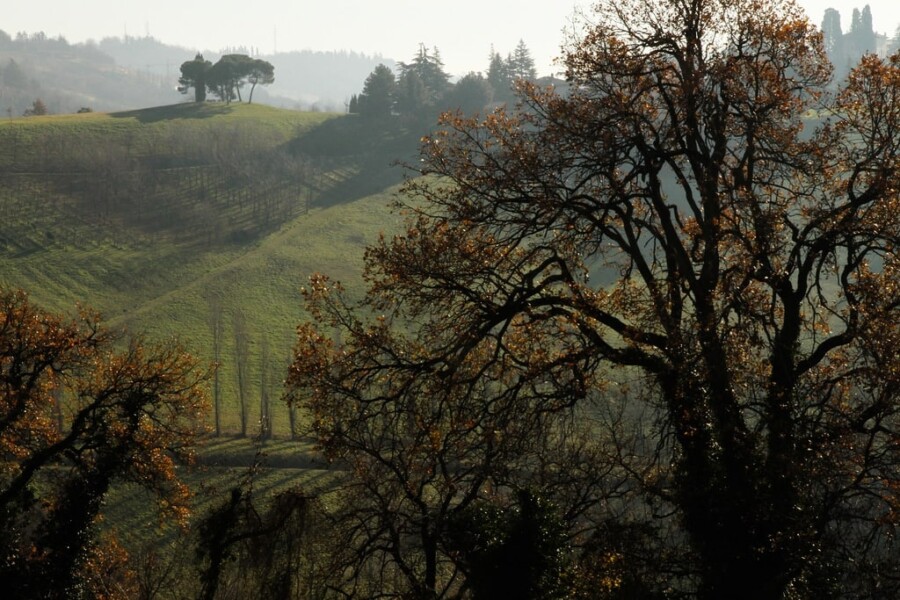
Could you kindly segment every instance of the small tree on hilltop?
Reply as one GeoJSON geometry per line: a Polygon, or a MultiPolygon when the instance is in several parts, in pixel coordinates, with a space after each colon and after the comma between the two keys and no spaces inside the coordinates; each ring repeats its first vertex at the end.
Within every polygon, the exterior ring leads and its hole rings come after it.
{"type": "Polygon", "coordinates": [[[257,85],[268,85],[274,82],[274,68],[272,64],[264,60],[252,58],[244,54],[228,54],[221,57],[209,70],[207,76],[207,87],[217,96],[228,103],[235,99],[242,102],[241,90],[247,83],[251,84],[251,88],[248,103],[252,102],[253,93],[257,85]]]}
{"type": "Polygon", "coordinates": [[[240,89],[244,84],[244,73],[234,55],[224,55],[210,68],[207,77],[207,87],[209,91],[221,100],[229,103],[236,99],[240,100],[240,89]]]}
{"type": "Polygon", "coordinates": [[[180,91],[185,94],[193,87],[195,94],[195,102],[204,102],[206,98],[209,72],[212,66],[211,62],[203,58],[202,54],[198,53],[193,60],[182,63],[180,69],[182,74],[178,81],[180,91]]]}
{"type": "Polygon", "coordinates": [[[34,116],[40,116],[47,115],[48,111],[47,107],[43,101],[39,98],[32,103],[32,107],[25,110],[23,116],[27,117],[34,116]]]}
{"type": "Polygon", "coordinates": [[[253,93],[257,85],[269,85],[274,83],[274,66],[267,61],[260,59],[251,59],[246,62],[247,80],[251,85],[250,93],[248,99],[248,103],[252,103],[253,93]]]}

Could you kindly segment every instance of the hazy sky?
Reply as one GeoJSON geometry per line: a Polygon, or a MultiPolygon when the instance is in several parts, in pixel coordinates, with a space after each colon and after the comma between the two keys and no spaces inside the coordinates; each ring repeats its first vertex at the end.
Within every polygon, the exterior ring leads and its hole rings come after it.
{"type": "MultiPolygon", "coordinates": [[[[540,74],[553,73],[552,59],[559,54],[563,31],[570,23],[576,6],[589,7],[592,0],[243,0],[46,0],[38,2],[17,1],[3,12],[0,28],[9,33],[43,31],[52,38],[61,34],[72,43],[127,33],[132,36],[150,35],[166,43],[216,51],[230,46],[257,47],[261,53],[294,50],[350,50],[408,61],[415,53],[420,42],[439,48],[448,72],[459,76],[470,70],[486,70],[491,43],[502,54],[512,51],[521,38],[531,50],[540,74]]],[[[825,8],[833,7],[841,11],[843,28],[848,30],[853,7],[865,6],[865,0],[800,0],[815,24],[820,25],[825,8]]],[[[900,20],[900,3],[895,0],[870,0],[876,31],[892,34],[900,20]]]]}

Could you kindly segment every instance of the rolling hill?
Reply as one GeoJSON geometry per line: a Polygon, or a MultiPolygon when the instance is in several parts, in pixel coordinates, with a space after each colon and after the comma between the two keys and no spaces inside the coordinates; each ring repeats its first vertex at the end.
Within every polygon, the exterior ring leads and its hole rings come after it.
{"type": "Polygon", "coordinates": [[[56,311],[73,312],[79,302],[100,310],[109,326],[164,339],[176,335],[200,356],[212,361],[216,355],[213,331],[217,330],[222,431],[240,431],[235,362],[235,330],[242,330],[251,350],[247,360],[252,385],[246,397],[250,418],[248,434],[256,433],[261,397],[271,398],[273,430],[277,435],[289,434],[287,410],[278,402],[280,381],[288,360],[294,327],[303,317],[299,290],[311,272],[322,271],[358,287],[363,246],[397,222],[386,207],[404,172],[392,164],[415,153],[418,137],[396,125],[371,125],[353,116],[295,112],[256,105],[183,104],[126,112],[13,119],[0,124],[0,286],[25,288],[36,302],[56,311]]]}

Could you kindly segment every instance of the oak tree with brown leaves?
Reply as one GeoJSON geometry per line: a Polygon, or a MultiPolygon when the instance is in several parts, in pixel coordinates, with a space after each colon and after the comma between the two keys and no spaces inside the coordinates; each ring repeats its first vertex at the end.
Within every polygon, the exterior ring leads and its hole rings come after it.
{"type": "Polygon", "coordinates": [[[0,578],[11,598],[130,598],[127,554],[111,534],[99,535],[97,523],[105,497],[115,482],[132,482],[155,494],[162,517],[183,523],[187,516],[188,488],[179,480],[176,464],[191,459],[207,407],[205,388],[208,371],[176,344],[154,345],[137,338],[121,339],[101,327],[97,315],[86,310],[74,321],[35,308],[24,293],[1,291],[0,296],[0,557],[0,578]],[[58,399],[64,417],[56,416],[58,399]]]}
{"type": "Polygon", "coordinates": [[[351,597],[452,598],[466,590],[471,558],[477,547],[470,547],[453,532],[482,506],[514,509],[516,490],[526,490],[560,507],[560,520],[573,537],[589,517],[589,510],[603,500],[618,496],[623,478],[613,475],[608,450],[590,438],[584,426],[550,409],[545,396],[530,393],[531,382],[507,380],[504,373],[515,373],[514,366],[488,356],[489,348],[476,349],[455,370],[422,376],[421,363],[429,352],[417,338],[392,329],[387,318],[370,322],[357,316],[358,307],[346,297],[340,285],[317,276],[306,291],[308,306],[322,328],[342,330],[345,341],[339,345],[310,325],[302,325],[288,380],[289,400],[305,410],[313,434],[326,458],[344,470],[339,495],[331,503],[332,540],[331,571],[340,575],[333,585],[351,597]]]}
{"type": "MultiPolygon", "coordinates": [[[[500,410],[532,415],[577,406],[629,405],[611,428],[599,418],[592,431],[617,449],[604,455],[612,471],[629,477],[615,518],[643,533],[642,543],[615,545],[624,565],[652,565],[635,577],[660,576],[659,593],[710,598],[890,597],[900,586],[900,552],[896,540],[900,506],[900,266],[900,57],[865,56],[835,93],[821,36],[792,0],[600,0],[588,27],[565,55],[568,94],[523,85],[519,112],[498,111],[480,120],[445,116],[442,131],[423,140],[421,175],[406,186],[407,230],[368,249],[366,258],[369,293],[356,314],[384,314],[366,327],[350,322],[328,280],[316,279],[311,292],[322,331],[345,324],[343,344],[334,348],[311,326],[302,326],[291,376],[294,396],[314,413],[313,429],[329,452],[363,456],[370,447],[346,444],[346,434],[368,419],[370,405],[412,435],[443,437],[448,431],[423,429],[405,403],[413,396],[466,394],[494,419],[500,410]]],[[[424,468],[387,459],[384,469],[424,468]]]]}

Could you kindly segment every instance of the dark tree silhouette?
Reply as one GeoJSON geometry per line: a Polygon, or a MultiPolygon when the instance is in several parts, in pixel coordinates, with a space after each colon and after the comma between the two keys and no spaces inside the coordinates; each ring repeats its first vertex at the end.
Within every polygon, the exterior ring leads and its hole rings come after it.
{"type": "Polygon", "coordinates": [[[358,99],[358,112],[365,118],[385,118],[390,116],[393,108],[396,85],[395,77],[391,69],[380,63],[366,79],[363,90],[358,99]]]}
{"type": "Polygon", "coordinates": [[[184,62],[180,68],[182,74],[178,81],[179,83],[179,90],[184,94],[188,93],[190,88],[194,88],[195,102],[204,102],[206,98],[209,72],[212,66],[211,62],[203,58],[202,54],[198,53],[193,60],[184,62]]]}
{"type": "MultiPolygon", "coordinates": [[[[674,591],[709,599],[868,597],[900,594],[897,531],[900,509],[900,267],[896,248],[900,239],[900,57],[865,56],[834,95],[828,92],[832,73],[818,31],[791,0],[602,0],[581,40],[565,56],[568,95],[524,85],[521,113],[495,112],[480,120],[446,116],[443,130],[425,139],[419,177],[407,184],[407,230],[374,246],[366,254],[369,291],[360,314],[384,315],[363,327],[342,311],[332,283],[320,279],[314,288],[321,330],[346,326],[343,348],[330,349],[313,329],[303,326],[293,375],[312,394],[317,434],[338,448],[361,418],[378,413],[415,437],[429,431],[405,407],[470,394],[499,417],[497,397],[516,398],[509,410],[532,406],[551,411],[595,401],[610,408],[627,399],[633,444],[598,425],[597,434],[618,442],[607,460],[630,474],[624,511],[609,518],[648,532],[642,553],[654,561],[674,591]]],[[[387,453],[383,469],[419,469],[428,463],[396,461],[387,453]]],[[[435,422],[435,440],[451,426],[435,422]]],[[[447,463],[448,474],[468,462],[447,463]]]]}
{"type": "Polygon", "coordinates": [[[184,523],[189,493],[177,477],[176,460],[190,460],[194,442],[203,429],[201,422],[207,403],[203,389],[208,374],[176,344],[152,345],[140,339],[118,340],[100,326],[95,314],[84,312],[79,320],[69,321],[33,307],[23,292],[0,292],[0,454],[3,458],[0,487],[0,577],[9,592],[21,598],[92,597],[125,582],[110,580],[110,558],[119,565],[126,558],[120,547],[98,535],[97,518],[113,481],[131,481],[157,494],[162,515],[184,523]],[[54,415],[58,393],[62,393],[67,418],[62,429],[54,415]]]}

